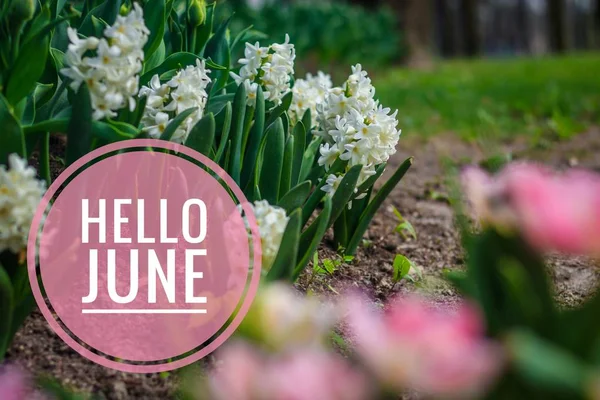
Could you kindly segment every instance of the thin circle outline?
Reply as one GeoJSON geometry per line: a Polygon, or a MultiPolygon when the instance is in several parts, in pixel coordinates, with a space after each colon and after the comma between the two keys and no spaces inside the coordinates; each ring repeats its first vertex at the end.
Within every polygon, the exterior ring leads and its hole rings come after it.
{"type": "Polygon", "coordinates": [[[170,371],[184,367],[205,357],[214,351],[233,335],[246,315],[255,297],[260,282],[261,270],[261,251],[258,227],[255,217],[244,194],[232,178],[217,164],[204,155],[186,146],[166,141],[155,139],[130,139],[101,147],[85,155],[66,168],[52,183],[42,198],[36,210],[29,232],[27,254],[27,263],[30,285],[37,304],[53,331],[70,347],[82,356],[102,366],[124,372],[135,373],[156,373],[170,371]],[[237,198],[248,220],[252,237],[254,257],[251,280],[244,299],[233,320],[218,337],[207,346],[202,348],[197,352],[186,357],[172,362],[152,365],[139,365],[122,363],[107,359],[85,348],[67,333],[54,318],[43,297],[37,277],[36,248],[40,224],[51,200],[66,180],[88,163],[106,154],[135,147],[145,147],[158,148],[185,154],[189,157],[200,162],[218,176],[229,188],[237,198]]]}

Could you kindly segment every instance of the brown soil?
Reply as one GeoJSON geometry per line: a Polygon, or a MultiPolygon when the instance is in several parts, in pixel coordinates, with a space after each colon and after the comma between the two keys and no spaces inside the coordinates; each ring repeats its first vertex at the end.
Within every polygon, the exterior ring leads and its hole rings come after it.
{"type": "MultiPolygon", "coordinates": [[[[350,288],[357,288],[365,292],[378,301],[383,301],[392,296],[415,292],[429,297],[436,303],[454,303],[460,299],[457,293],[443,278],[444,269],[462,269],[463,257],[459,236],[455,227],[453,210],[448,201],[449,195],[448,183],[452,182],[453,174],[447,166],[457,167],[482,162],[490,156],[511,154],[513,160],[520,159],[534,160],[561,169],[577,166],[600,171],[600,129],[593,129],[566,142],[555,143],[545,148],[532,148],[523,139],[507,144],[497,144],[492,148],[462,141],[451,135],[437,136],[425,142],[419,139],[405,141],[390,163],[388,175],[408,157],[414,157],[414,165],[377,214],[365,236],[371,243],[367,248],[361,248],[352,263],[343,265],[331,276],[320,276],[311,279],[310,272],[305,273],[298,286],[305,291],[310,281],[310,290],[320,293],[339,293],[350,288]],[[403,281],[394,285],[392,264],[397,253],[407,257],[422,270],[422,279],[417,282],[403,281]],[[417,230],[417,240],[402,237],[394,231],[399,222],[393,211],[394,206],[417,230]]],[[[593,291],[597,284],[600,273],[592,261],[579,257],[552,255],[548,257],[549,272],[553,275],[557,297],[561,304],[568,307],[578,303],[593,291]]],[[[336,257],[336,251],[325,242],[319,250],[321,259],[336,257]]]]}
{"type": "MultiPolygon", "coordinates": [[[[360,249],[354,261],[342,265],[333,275],[311,278],[310,267],[297,284],[300,289],[331,295],[351,289],[362,290],[380,302],[394,295],[415,292],[424,293],[440,304],[455,304],[460,297],[442,278],[443,269],[462,268],[463,256],[453,218],[453,211],[447,201],[445,160],[450,159],[462,164],[481,161],[490,150],[474,143],[465,143],[450,135],[436,137],[426,142],[417,139],[403,138],[399,152],[391,161],[388,174],[408,156],[415,156],[414,166],[386,202],[375,218],[365,237],[371,244],[360,249]],[[423,279],[416,283],[404,281],[394,285],[392,278],[392,263],[396,254],[406,255],[422,270],[423,279]],[[406,219],[414,225],[418,235],[417,240],[405,239],[393,231],[398,223],[391,207],[396,207],[406,219]]],[[[59,339],[48,326],[40,313],[36,310],[18,333],[8,355],[9,361],[18,364],[35,374],[46,374],[71,387],[106,399],[162,399],[175,398],[177,374],[150,374],[140,375],[121,373],[98,366],[77,354],[59,339]]],[[[512,152],[516,157],[539,160],[559,168],[577,165],[600,171],[600,130],[594,129],[567,142],[555,144],[545,149],[531,149],[522,141],[497,146],[492,150],[495,154],[512,152]]],[[[578,303],[592,292],[598,281],[598,271],[590,260],[554,255],[548,258],[549,269],[553,276],[559,301],[567,307],[578,303]]],[[[331,245],[329,237],[319,250],[320,259],[335,258],[337,254],[331,245]]],[[[60,142],[53,142],[56,155],[64,149],[60,142]]],[[[55,171],[60,170],[60,164],[55,164],[55,171]]]]}

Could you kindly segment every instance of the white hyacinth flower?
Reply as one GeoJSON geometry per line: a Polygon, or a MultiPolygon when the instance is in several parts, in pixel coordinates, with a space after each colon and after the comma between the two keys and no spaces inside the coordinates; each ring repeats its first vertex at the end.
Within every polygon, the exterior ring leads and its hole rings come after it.
{"type": "Polygon", "coordinates": [[[68,67],[61,70],[62,75],[72,80],[70,85],[73,90],[78,90],[82,83],[86,83],[90,93],[94,119],[112,118],[118,114],[115,112],[128,106],[131,111],[135,108],[135,97],[138,92],[138,83],[144,57],[143,49],[150,33],[144,23],[142,8],[135,2],[132,11],[126,16],[118,16],[114,24],[104,30],[104,38],[98,38],[92,37],[84,39],[79,38],[76,30],[70,27],[67,31],[70,43],[67,50],[66,59],[68,67]],[[86,55],[89,51],[95,53],[86,55]]]}
{"type": "MultiPolygon", "coordinates": [[[[352,68],[352,73],[342,87],[330,89],[325,97],[324,101],[316,106],[317,114],[317,129],[314,133],[324,138],[324,142],[320,148],[320,156],[318,163],[328,170],[337,158],[347,161],[347,170],[356,165],[363,165],[357,186],[359,186],[376,173],[376,167],[387,162],[396,151],[396,147],[401,133],[397,128],[397,111],[392,114],[390,109],[382,107],[375,98],[375,90],[366,71],[358,64],[352,68]]],[[[342,178],[343,173],[338,176],[330,175],[322,189],[330,194],[334,193],[342,178]]]]}
{"type": "Polygon", "coordinates": [[[161,83],[158,74],[151,79],[149,86],[145,86],[140,89],[139,95],[148,97],[142,120],[143,129],[153,138],[159,138],[166,127],[174,117],[190,108],[198,108],[179,127],[170,140],[177,143],[184,143],[190,131],[204,115],[208,97],[206,89],[211,81],[208,75],[211,71],[206,69],[204,60],[197,60],[195,66],[188,66],[180,71],[165,84],[161,83]]]}
{"type": "Polygon", "coordinates": [[[338,188],[343,178],[343,176],[337,176],[333,174],[331,174],[327,177],[326,181],[326,185],[322,187],[322,190],[332,196],[338,188]]]}
{"type": "Polygon", "coordinates": [[[5,165],[0,166],[0,252],[7,250],[18,253],[26,248],[30,226],[36,210],[45,191],[45,183],[36,178],[36,170],[28,165],[26,161],[15,154],[11,154],[8,159],[8,169],[5,165]]]}
{"type": "Polygon", "coordinates": [[[262,287],[258,293],[250,311],[244,321],[262,342],[274,350],[284,350],[297,347],[320,347],[325,343],[331,330],[337,322],[340,316],[339,310],[332,304],[316,297],[302,296],[291,287],[281,283],[277,283],[262,287]]]}
{"type": "Polygon", "coordinates": [[[235,81],[237,85],[245,84],[249,94],[247,102],[251,106],[255,106],[256,96],[256,89],[261,85],[265,99],[277,105],[281,103],[283,97],[291,91],[291,82],[294,72],[294,63],[296,55],[294,45],[290,43],[289,35],[286,35],[284,44],[273,44],[268,47],[261,47],[258,42],[253,45],[250,43],[246,43],[244,57],[237,62],[242,65],[238,74],[231,72],[230,75],[235,81]]]}
{"type": "Polygon", "coordinates": [[[332,81],[330,76],[320,71],[316,76],[307,73],[306,79],[300,79],[296,80],[293,89],[292,87],[293,98],[289,111],[292,122],[300,122],[307,110],[311,110],[311,127],[305,127],[308,129],[317,124],[317,106],[323,103],[332,86],[332,81]]]}
{"type": "MultiPolygon", "coordinates": [[[[270,270],[278,253],[289,218],[286,214],[285,210],[279,207],[270,205],[266,200],[261,200],[249,205],[253,211],[258,226],[261,243],[262,257],[262,271],[266,273],[270,270]]],[[[238,205],[238,210],[242,213],[242,207],[238,205]]],[[[251,239],[251,233],[249,230],[248,234],[251,239]]],[[[245,220],[248,230],[249,228],[247,221],[245,220]]]]}

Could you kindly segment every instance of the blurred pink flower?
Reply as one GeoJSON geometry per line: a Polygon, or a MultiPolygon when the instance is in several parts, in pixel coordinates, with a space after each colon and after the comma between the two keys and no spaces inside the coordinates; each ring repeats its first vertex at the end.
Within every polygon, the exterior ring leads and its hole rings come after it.
{"type": "Polygon", "coordinates": [[[495,177],[491,177],[479,169],[468,169],[463,176],[467,195],[477,214],[481,219],[501,228],[520,229],[532,246],[542,251],[554,250],[563,252],[596,256],[600,255],[600,175],[581,170],[572,170],[559,175],[541,166],[531,164],[517,163],[507,167],[495,177]]]}
{"type": "Polygon", "coordinates": [[[31,383],[27,375],[26,375],[20,370],[11,366],[4,366],[0,371],[0,399],[5,400],[27,400],[32,398],[31,383]]]}
{"type": "Polygon", "coordinates": [[[401,391],[407,389],[414,389],[424,394],[442,398],[472,398],[482,394],[489,386],[500,371],[503,358],[499,346],[484,337],[482,325],[476,312],[467,305],[463,305],[454,313],[449,310],[444,311],[432,309],[419,299],[413,298],[393,302],[384,313],[379,314],[367,306],[363,298],[355,296],[348,300],[348,321],[354,335],[358,353],[383,386],[391,390],[401,391]]]}
{"type": "Polygon", "coordinates": [[[225,347],[220,351],[218,356],[220,365],[209,378],[211,395],[215,400],[224,399],[250,400],[255,398],[256,385],[260,382],[263,361],[258,353],[251,348],[247,343],[239,342],[225,347]]]}
{"type": "Polygon", "coordinates": [[[316,399],[327,400],[362,400],[368,398],[368,386],[366,378],[354,370],[341,358],[323,349],[309,348],[303,350],[297,349],[292,352],[268,357],[246,344],[238,343],[225,348],[221,353],[222,366],[210,377],[211,399],[220,400],[312,400],[316,399]]]}

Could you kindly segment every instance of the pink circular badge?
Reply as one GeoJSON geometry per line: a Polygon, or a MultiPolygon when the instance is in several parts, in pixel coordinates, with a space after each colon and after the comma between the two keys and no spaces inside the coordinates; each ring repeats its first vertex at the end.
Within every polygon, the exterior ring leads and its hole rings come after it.
{"type": "Polygon", "coordinates": [[[90,153],[69,167],[51,186],[39,206],[30,231],[28,257],[30,282],[39,307],[55,332],[70,346],[84,356],[104,366],[128,372],[159,372],[180,368],[209,354],[233,333],[245,315],[256,292],[260,277],[260,242],[255,219],[242,192],[225,172],[208,158],[184,146],[158,140],[138,139],[109,145],[90,153]]]}

